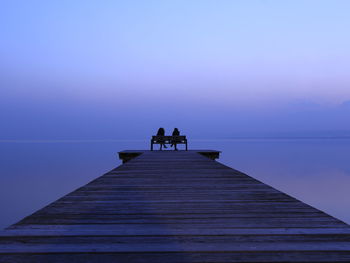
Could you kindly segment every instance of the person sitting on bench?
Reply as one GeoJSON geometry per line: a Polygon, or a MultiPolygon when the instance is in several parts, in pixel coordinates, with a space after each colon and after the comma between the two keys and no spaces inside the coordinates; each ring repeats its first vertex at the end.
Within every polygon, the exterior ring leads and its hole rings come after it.
{"type": "MultiPolygon", "coordinates": [[[[164,128],[159,128],[157,132],[157,136],[165,136],[165,132],[164,128]]],[[[158,140],[158,142],[160,145],[160,150],[162,150],[163,145],[165,149],[166,148],[167,148],[165,144],[165,141],[163,140],[158,140]]]]}
{"type": "MultiPolygon", "coordinates": [[[[173,136],[179,136],[180,134],[179,130],[176,128],[174,128],[172,135],[173,136]]],[[[174,146],[176,151],[178,150],[177,147],[177,142],[179,142],[175,139],[173,139],[172,142],[171,147],[174,146]]]]}

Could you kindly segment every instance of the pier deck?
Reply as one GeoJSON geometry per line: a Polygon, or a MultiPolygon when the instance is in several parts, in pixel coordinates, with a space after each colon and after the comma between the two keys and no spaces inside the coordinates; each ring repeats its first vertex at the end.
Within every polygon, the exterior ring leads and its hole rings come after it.
{"type": "Polygon", "coordinates": [[[140,263],[213,262],[350,262],[350,226],[249,176],[213,160],[218,151],[203,151],[210,153],[206,157],[196,151],[126,151],[121,153],[121,158],[127,159],[124,164],[96,179],[11,226],[2,232],[0,238],[0,262],[136,262],[140,263]],[[129,158],[133,152],[141,153],[129,158]]]}

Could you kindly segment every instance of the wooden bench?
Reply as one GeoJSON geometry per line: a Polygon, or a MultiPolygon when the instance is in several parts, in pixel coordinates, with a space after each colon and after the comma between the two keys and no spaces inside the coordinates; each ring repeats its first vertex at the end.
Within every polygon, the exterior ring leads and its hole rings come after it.
{"type": "Polygon", "coordinates": [[[186,146],[186,150],[187,152],[188,148],[186,136],[152,136],[151,143],[151,151],[153,151],[153,145],[156,144],[185,144],[186,146]]]}

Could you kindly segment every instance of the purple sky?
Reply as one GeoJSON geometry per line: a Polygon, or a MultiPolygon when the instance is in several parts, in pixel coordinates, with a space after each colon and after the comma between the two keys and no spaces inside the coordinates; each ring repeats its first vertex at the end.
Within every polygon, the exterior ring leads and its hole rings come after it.
{"type": "Polygon", "coordinates": [[[241,1],[15,1],[2,2],[0,12],[0,118],[3,127],[0,133],[0,140],[45,139],[96,139],[147,138],[161,125],[168,131],[176,127],[185,133],[197,138],[226,138],[234,136],[297,135],[338,135],[349,134],[350,94],[350,34],[349,1],[329,0],[241,1]]]}

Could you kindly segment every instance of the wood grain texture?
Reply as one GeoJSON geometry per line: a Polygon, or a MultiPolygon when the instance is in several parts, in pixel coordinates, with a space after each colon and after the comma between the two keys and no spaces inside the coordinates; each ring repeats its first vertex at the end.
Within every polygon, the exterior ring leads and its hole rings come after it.
{"type": "MultiPolygon", "coordinates": [[[[350,227],[343,222],[263,183],[249,176],[206,157],[193,150],[189,151],[140,151],[124,164],[70,193],[6,229],[0,233],[0,262],[171,262],[310,262],[350,262],[350,227]]],[[[127,156],[133,156],[132,151],[127,151],[127,156]]]]}

